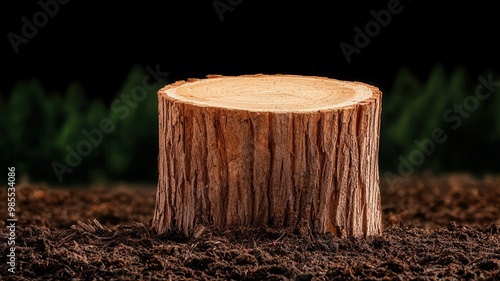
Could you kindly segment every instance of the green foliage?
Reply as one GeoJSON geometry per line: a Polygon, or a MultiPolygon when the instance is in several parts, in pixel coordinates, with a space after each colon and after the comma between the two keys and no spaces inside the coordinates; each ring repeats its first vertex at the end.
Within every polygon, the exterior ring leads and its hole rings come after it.
{"type": "MultiPolygon", "coordinates": [[[[392,90],[385,94],[383,106],[380,155],[382,170],[396,171],[402,162],[401,157],[409,162],[414,170],[431,169],[436,172],[455,170],[467,170],[475,172],[498,172],[496,160],[487,155],[494,155],[500,152],[497,144],[500,139],[500,113],[498,109],[500,105],[499,95],[495,92],[491,94],[489,98],[482,100],[475,95],[475,89],[480,83],[480,79],[471,79],[464,68],[457,68],[448,76],[441,65],[437,65],[431,72],[426,81],[422,83],[408,69],[402,69],[396,77],[392,90]],[[437,130],[442,130],[447,140],[440,144],[433,140],[433,133],[437,130]],[[416,144],[426,142],[433,141],[434,148],[427,151],[416,144]],[[420,161],[419,156],[423,156],[425,161],[420,161]]],[[[493,75],[493,81],[500,81],[500,78],[490,71],[483,74],[484,78],[493,75]]]]}
{"type": "MultiPolygon", "coordinates": [[[[156,181],[158,148],[157,89],[144,90],[142,83],[146,74],[142,66],[135,66],[131,70],[111,103],[106,103],[100,98],[89,100],[82,85],[75,81],[70,84],[63,94],[46,92],[37,80],[18,82],[13,88],[9,99],[0,98],[0,131],[5,132],[0,141],[2,151],[1,162],[15,166],[21,174],[28,175],[31,179],[58,183],[58,178],[53,167],[54,162],[65,165],[69,170],[62,174],[62,184],[91,181],[126,180],[156,181]],[[70,152],[79,150],[85,153],[78,162],[70,152]],[[134,94],[141,101],[135,101],[129,97],[134,94]],[[70,166],[68,159],[79,163],[70,166]]],[[[494,156],[500,153],[500,95],[495,91],[487,99],[479,101],[477,108],[458,120],[459,113],[455,112],[457,104],[470,109],[473,104],[465,105],[467,101],[474,101],[476,87],[481,84],[477,77],[471,78],[464,68],[457,68],[448,74],[440,64],[433,68],[428,77],[418,77],[406,68],[402,68],[396,76],[391,90],[384,93],[382,117],[380,161],[382,171],[396,171],[402,157],[407,160],[416,151],[422,150],[415,142],[431,139],[434,131],[439,128],[444,131],[447,139],[444,143],[436,144],[433,152],[425,156],[425,162],[415,166],[415,170],[428,169],[438,172],[453,169],[488,172],[497,172],[498,162],[494,156]]],[[[480,75],[487,80],[493,74],[492,81],[500,81],[500,77],[490,70],[480,75]]]]}
{"type": "Polygon", "coordinates": [[[16,167],[18,173],[36,181],[60,182],[53,167],[55,162],[62,177],[62,184],[79,183],[90,181],[129,180],[154,181],[156,176],[157,142],[157,104],[156,89],[146,90],[142,83],[146,74],[141,66],[133,66],[123,85],[111,103],[105,104],[101,98],[89,100],[82,85],[76,81],[71,83],[62,96],[57,93],[46,94],[39,81],[24,81],[15,85],[8,100],[0,99],[0,129],[6,133],[0,140],[0,145],[2,149],[1,162],[16,167]],[[140,101],[129,98],[135,91],[140,101]],[[61,167],[67,167],[66,171],[60,171],[61,167]],[[123,96],[129,96],[128,101],[124,100],[123,96]]]}

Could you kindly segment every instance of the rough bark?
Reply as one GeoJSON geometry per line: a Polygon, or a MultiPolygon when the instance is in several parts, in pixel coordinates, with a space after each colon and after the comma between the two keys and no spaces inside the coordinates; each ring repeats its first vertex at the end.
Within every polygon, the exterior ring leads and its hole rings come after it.
{"type": "Polygon", "coordinates": [[[347,82],[369,88],[372,93],[369,98],[348,106],[314,111],[264,111],[222,107],[181,100],[165,94],[165,89],[173,89],[197,80],[177,82],[159,90],[159,157],[158,161],[159,177],[155,210],[152,225],[157,232],[178,230],[191,237],[200,227],[209,227],[218,231],[237,226],[263,226],[297,228],[305,225],[315,233],[329,232],[341,237],[381,234],[381,207],[379,187],[378,153],[381,104],[381,93],[376,87],[356,82],[347,82]]]}

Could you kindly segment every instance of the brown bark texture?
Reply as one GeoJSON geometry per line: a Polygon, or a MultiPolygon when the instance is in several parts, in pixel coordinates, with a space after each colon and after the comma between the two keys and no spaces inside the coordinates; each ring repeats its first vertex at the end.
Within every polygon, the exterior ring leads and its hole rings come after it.
{"type": "MultiPolygon", "coordinates": [[[[348,88],[352,85],[368,88],[371,96],[354,104],[327,109],[303,111],[244,110],[241,104],[234,108],[175,98],[166,94],[165,90],[188,85],[199,79],[180,81],[166,86],[158,92],[159,120],[159,157],[158,162],[159,176],[152,227],[159,233],[170,231],[180,231],[188,236],[193,236],[198,230],[208,227],[214,230],[224,230],[239,226],[291,228],[308,228],[313,233],[332,233],[338,237],[376,235],[382,232],[378,160],[381,102],[382,94],[378,88],[360,82],[345,82],[348,88]]],[[[226,76],[212,76],[204,80],[229,78],[226,76]]],[[[258,79],[266,75],[244,76],[258,79]]],[[[209,83],[205,94],[210,95],[209,83]]]]}

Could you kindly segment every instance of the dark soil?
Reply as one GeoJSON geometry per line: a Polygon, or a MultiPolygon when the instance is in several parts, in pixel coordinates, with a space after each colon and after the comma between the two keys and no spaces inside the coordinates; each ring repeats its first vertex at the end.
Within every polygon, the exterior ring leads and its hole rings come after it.
{"type": "MultiPolygon", "coordinates": [[[[437,177],[425,175],[406,180],[390,187],[381,185],[382,196],[384,231],[381,236],[341,239],[326,235],[307,234],[291,229],[240,229],[219,233],[207,230],[197,238],[187,239],[179,235],[171,234],[157,235],[148,227],[153,213],[155,190],[151,187],[114,187],[82,189],[53,189],[38,185],[18,184],[16,192],[16,214],[18,218],[16,234],[16,274],[9,273],[5,258],[8,253],[6,221],[2,221],[1,249],[0,279],[13,280],[206,280],[333,280],[338,279],[389,280],[427,280],[446,279],[450,280],[477,279],[500,280],[500,177],[487,177],[478,179],[465,175],[452,175],[437,177]]],[[[6,214],[6,187],[0,191],[2,201],[2,214],[6,214]]]]}

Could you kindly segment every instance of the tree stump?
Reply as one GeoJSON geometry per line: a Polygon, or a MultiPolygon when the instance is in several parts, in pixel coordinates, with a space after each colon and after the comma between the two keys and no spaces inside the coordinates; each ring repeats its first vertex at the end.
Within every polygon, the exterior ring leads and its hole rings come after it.
{"type": "Polygon", "coordinates": [[[226,76],[209,75],[206,79],[191,79],[168,85],[158,91],[159,111],[159,178],[152,227],[159,233],[178,230],[191,237],[200,228],[208,227],[216,231],[239,226],[265,226],[294,229],[305,226],[315,233],[332,233],[339,237],[381,234],[381,206],[379,185],[378,152],[382,92],[377,88],[363,83],[342,81],[321,77],[286,75],[260,75],[226,76]]]}

